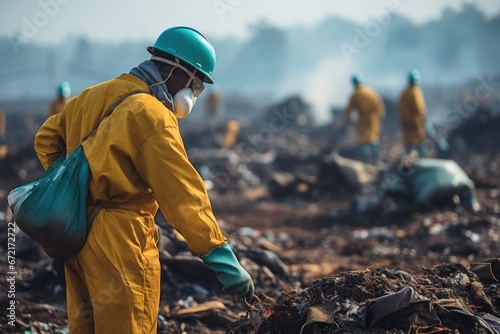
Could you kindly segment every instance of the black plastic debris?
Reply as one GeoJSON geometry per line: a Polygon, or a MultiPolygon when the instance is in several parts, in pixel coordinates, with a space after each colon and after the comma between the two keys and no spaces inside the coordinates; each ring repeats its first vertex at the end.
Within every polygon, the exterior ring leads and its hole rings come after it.
{"type": "Polygon", "coordinates": [[[430,300],[422,297],[409,285],[397,292],[373,299],[367,306],[365,318],[365,324],[366,328],[405,329],[409,328],[412,324],[421,325],[431,325],[438,324],[439,320],[436,315],[432,313],[431,304],[430,300]]]}

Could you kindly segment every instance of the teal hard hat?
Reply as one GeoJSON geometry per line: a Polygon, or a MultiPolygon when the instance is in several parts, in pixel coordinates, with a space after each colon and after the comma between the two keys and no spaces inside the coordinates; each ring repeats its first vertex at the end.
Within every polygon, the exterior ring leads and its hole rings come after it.
{"type": "Polygon", "coordinates": [[[351,76],[351,81],[354,86],[356,86],[360,85],[364,81],[362,76],[363,75],[355,73],[357,74],[353,74],[352,78],[351,76]]]}
{"type": "Polygon", "coordinates": [[[63,96],[65,97],[69,97],[71,93],[71,88],[69,83],[65,81],[63,81],[59,83],[58,88],[58,94],[63,96]]]}
{"type": "Polygon", "coordinates": [[[178,26],[165,30],[157,39],[153,46],[149,46],[147,49],[152,55],[161,56],[162,52],[178,58],[204,74],[204,81],[208,83],[213,83],[213,75],[216,59],[215,49],[208,39],[196,30],[188,27],[178,26]],[[156,51],[160,51],[159,55],[156,51]]]}
{"type": "Polygon", "coordinates": [[[408,74],[408,79],[409,83],[413,85],[417,85],[421,83],[421,76],[419,71],[417,70],[411,70],[408,74]]]}

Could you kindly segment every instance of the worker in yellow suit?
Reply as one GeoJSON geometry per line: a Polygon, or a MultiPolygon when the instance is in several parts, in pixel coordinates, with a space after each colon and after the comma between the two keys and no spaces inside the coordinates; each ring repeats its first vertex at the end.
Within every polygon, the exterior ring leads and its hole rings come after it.
{"type": "Polygon", "coordinates": [[[8,147],[6,141],[6,116],[5,112],[3,108],[0,108],[0,159],[3,159],[8,153],[8,147]]]}
{"type": "Polygon", "coordinates": [[[225,291],[249,300],[253,297],[254,286],[250,275],[240,264],[216,220],[203,181],[188,159],[179,128],[178,119],[188,115],[206,83],[213,83],[213,72],[215,65],[215,51],[211,43],[199,32],[188,27],[173,27],[164,31],[148,49],[152,57],[114,79],[88,88],[72,99],[62,112],[47,119],[35,137],[35,150],[42,164],[46,169],[63,153],[58,138],[64,140],[68,155],[76,148],[88,131],[93,128],[119,98],[135,91],[141,92],[124,99],[100,125],[96,133],[82,144],[91,170],[88,204],[90,213],[94,207],[100,208],[92,223],[86,243],[80,251],[65,260],[69,333],[157,333],[157,321],[160,297],[160,267],[157,230],[154,217],[159,208],[171,224],[185,239],[192,252],[201,258],[206,265],[215,272],[225,291]]]}
{"type": "Polygon", "coordinates": [[[222,144],[222,148],[226,150],[228,150],[232,148],[236,142],[238,136],[240,131],[240,125],[238,121],[234,120],[231,120],[227,123],[225,136],[222,144]]]}
{"type": "Polygon", "coordinates": [[[403,140],[407,154],[415,150],[418,152],[419,157],[426,157],[426,152],[425,141],[427,137],[425,128],[426,116],[426,107],[423,94],[419,86],[421,80],[421,76],[419,70],[411,70],[408,75],[408,79],[409,85],[403,92],[400,97],[399,104],[399,113],[403,136],[403,140]]]}
{"type": "Polygon", "coordinates": [[[218,112],[222,107],[223,103],[223,98],[222,93],[218,87],[214,86],[213,88],[208,91],[208,94],[205,100],[206,110],[207,108],[207,114],[209,121],[213,120],[216,116],[218,112]]]}
{"type": "Polygon", "coordinates": [[[385,108],[382,100],[378,94],[371,88],[364,85],[361,75],[355,74],[351,79],[355,89],[354,93],[351,96],[347,107],[344,113],[344,122],[349,122],[352,111],[356,111],[358,115],[356,131],[356,142],[359,148],[359,153],[362,160],[369,163],[376,164],[379,162],[379,150],[380,124],[382,119],[385,115],[385,108]]]}
{"type": "Polygon", "coordinates": [[[71,88],[68,82],[64,81],[60,83],[59,84],[57,90],[57,95],[55,99],[51,102],[49,109],[49,115],[47,116],[51,116],[60,113],[62,110],[66,105],[70,99],[71,89],[71,88]]]}

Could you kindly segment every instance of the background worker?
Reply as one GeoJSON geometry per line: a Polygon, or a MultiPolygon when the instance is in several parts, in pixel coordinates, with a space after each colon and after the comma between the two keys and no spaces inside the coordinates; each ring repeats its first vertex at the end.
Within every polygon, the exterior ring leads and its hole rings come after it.
{"type": "Polygon", "coordinates": [[[217,85],[214,84],[207,88],[206,96],[204,102],[206,112],[205,117],[207,118],[203,121],[207,128],[206,129],[209,138],[216,138],[220,135],[217,129],[217,119],[223,120],[222,110],[223,102],[223,98],[222,93],[217,85]]]}
{"type": "Polygon", "coordinates": [[[159,207],[174,229],[183,236],[192,252],[201,258],[206,265],[215,272],[225,291],[249,300],[253,297],[254,286],[250,276],[241,266],[214,216],[203,181],[188,159],[179,128],[178,119],[188,116],[205,83],[212,84],[216,57],[212,44],[196,30],[186,27],[174,27],[164,31],[148,50],[152,56],[127,73],[109,81],[88,88],[71,100],[61,113],[47,119],[38,132],[35,141],[35,149],[44,168],[48,168],[63,152],[58,143],[58,137],[64,139],[69,154],[76,148],[89,129],[93,128],[119,98],[135,91],[146,91],[128,97],[115,108],[114,112],[99,125],[98,131],[82,144],[92,175],[89,188],[89,208],[101,207],[92,224],[86,243],[80,251],[65,260],[69,332],[77,333],[156,333],[160,294],[160,267],[157,230],[154,217],[159,207]]]}
{"type": "Polygon", "coordinates": [[[424,143],[427,136],[425,127],[426,119],[426,108],[423,94],[419,86],[421,82],[421,76],[419,70],[413,70],[408,73],[408,86],[401,94],[399,102],[399,113],[403,136],[403,140],[406,152],[408,154],[415,150],[421,158],[426,156],[427,152],[424,143]]]}
{"type": "Polygon", "coordinates": [[[7,122],[6,115],[4,109],[0,107],[0,159],[3,159],[8,153],[8,146],[6,140],[6,120],[7,122]]]}
{"type": "Polygon", "coordinates": [[[56,114],[60,113],[62,110],[66,105],[70,99],[71,89],[71,88],[68,82],[64,81],[60,82],[57,88],[57,95],[55,99],[51,102],[49,109],[49,117],[56,114]]]}
{"type": "Polygon", "coordinates": [[[222,93],[218,87],[218,86],[214,85],[211,89],[207,89],[207,95],[205,99],[205,105],[209,122],[213,122],[213,121],[220,112],[223,106],[223,98],[222,93]]]}
{"type": "Polygon", "coordinates": [[[221,146],[222,146],[223,149],[228,150],[232,148],[236,142],[240,131],[240,125],[238,121],[234,120],[231,120],[227,122],[226,128],[226,132],[221,146]]]}
{"type": "Polygon", "coordinates": [[[351,96],[347,107],[344,112],[344,123],[349,122],[352,111],[356,111],[358,115],[356,131],[356,142],[358,146],[360,158],[367,163],[378,164],[379,160],[379,146],[380,126],[381,120],[385,115],[385,108],[382,100],[378,94],[371,88],[363,84],[362,78],[358,73],[352,76],[351,80],[355,90],[351,96]]]}

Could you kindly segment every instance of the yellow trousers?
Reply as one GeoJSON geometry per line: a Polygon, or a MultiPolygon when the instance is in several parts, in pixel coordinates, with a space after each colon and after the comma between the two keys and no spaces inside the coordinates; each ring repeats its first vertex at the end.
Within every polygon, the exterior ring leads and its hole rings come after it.
{"type": "Polygon", "coordinates": [[[107,209],[103,208],[95,218],[86,243],[79,252],[65,260],[65,270],[67,286],[67,299],[69,330],[71,334],[144,333],[156,334],[160,295],[160,265],[157,245],[158,233],[153,216],[124,209],[107,209]]]}

